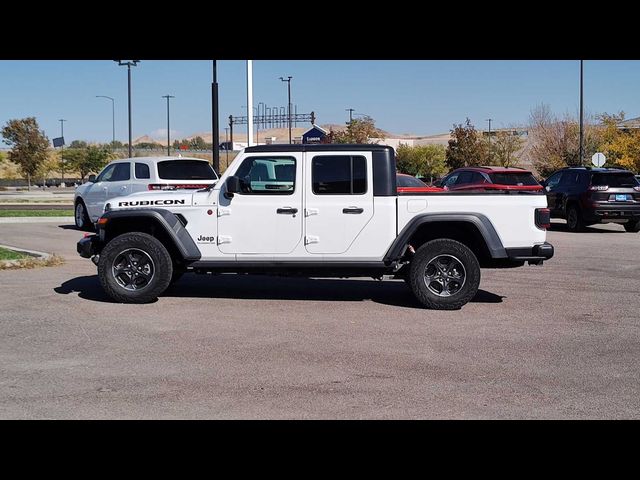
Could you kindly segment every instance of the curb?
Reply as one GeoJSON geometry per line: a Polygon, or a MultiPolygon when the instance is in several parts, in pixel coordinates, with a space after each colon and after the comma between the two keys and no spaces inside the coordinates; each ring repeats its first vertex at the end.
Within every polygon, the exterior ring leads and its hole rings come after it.
{"type": "Polygon", "coordinates": [[[75,220],[74,217],[0,217],[0,224],[4,224],[33,223],[54,223],[58,222],[75,224],[75,220]]]}
{"type": "MultiPolygon", "coordinates": [[[[8,245],[0,244],[0,247],[31,256],[45,260],[51,257],[53,255],[48,253],[21,248],[8,245]]],[[[14,260],[10,260],[7,262],[14,262],[14,260]]]]}

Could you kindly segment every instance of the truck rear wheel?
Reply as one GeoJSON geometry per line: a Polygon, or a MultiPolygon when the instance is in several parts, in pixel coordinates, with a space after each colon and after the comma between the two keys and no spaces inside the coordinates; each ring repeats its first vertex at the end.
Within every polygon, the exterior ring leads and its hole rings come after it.
{"type": "Polygon", "coordinates": [[[428,308],[442,310],[451,310],[458,309],[467,303],[476,295],[480,281],[480,265],[474,253],[465,245],[452,239],[438,239],[427,242],[419,248],[411,261],[409,275],[409,284],[414,294],[419,301],[428,308]]]}
{"type": "Polygon", "coordinates": [[[159,240],[148,234],[137,232],[121,234],[108,243],[102,251],[98,265],[98,276],[104,290],[113,299],[122,303],[146,303],[156,300],[158,296],[165,291],[171,282],[173,270],[171,257],[166,249],[159,240]]]}

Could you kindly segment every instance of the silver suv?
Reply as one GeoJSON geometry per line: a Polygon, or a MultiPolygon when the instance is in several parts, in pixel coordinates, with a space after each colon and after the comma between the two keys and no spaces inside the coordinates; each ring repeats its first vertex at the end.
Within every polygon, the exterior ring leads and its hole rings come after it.
{"type": "Polygon", "coordinates": [[[198,158],[176,157],[137,157],[117,160],[110,163],[97,175],[89,175],[89,181],[77,187],[74,196],[75,220],[76,227],[80,229],[91,229],[93,225],[103,213],[105,204],[112,198],[142,192],[158,190],[199,189],[206,188],[214,184],[218,180],[218,176],[207,160],[198,158]]]}

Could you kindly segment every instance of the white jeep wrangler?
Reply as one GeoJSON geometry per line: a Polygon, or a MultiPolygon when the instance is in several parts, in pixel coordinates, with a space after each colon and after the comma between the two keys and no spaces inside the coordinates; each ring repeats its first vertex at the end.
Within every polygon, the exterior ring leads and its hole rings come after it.
{"type": "Polygon", "coordinates": [[[215,185],[198,191],[163,191],[138,193],[110,200],[97,223],[97,234],[81,239],[77,248],[80,255],[96,262],[101,284],[110,297],[119,302],[140,303],[154,300],[185,272],[280,274],[314,277],[383,277],[387,275],[405,279],[420,302],[431,309],[458,309],[473,298],[479,286],[481,267],[508,267],[541,263],[553,256],[553,246],[545,242],[549,218],[546,195],[533,192],[486,191],[397,193],[395,156],[392,147],[373,145],[276,145],[249,147],[242,151],[215,185]]]}

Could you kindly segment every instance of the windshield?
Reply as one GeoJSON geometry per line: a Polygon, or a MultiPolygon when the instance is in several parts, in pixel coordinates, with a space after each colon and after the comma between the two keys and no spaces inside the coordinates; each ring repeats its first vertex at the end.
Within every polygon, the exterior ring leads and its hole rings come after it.
{"type": "Polygon", "coordinates": [[[397,187],[425,187],[426,185],[425,183],[414,177],[407,175],[397,175],[397,187]]]}
{"type": "Polygon", "coordinates": [[[639,184],[634,175],[630,172],[610,172],[605,173],[593,173],[591,183],[593,185],[599,186],[620,187],[634,187],[639,184]]]}
{"type": "Polygon", "coordinates": [[[498,172],[494,173],[489,173],[489,178],[490,176],[492,182],[496,184],[506,185],[523,186],[532,186],[539,185],[538,183],[530,172],[498,172]]]}
{"type": "Polygon", "coordinates": [[[217,176],[208,161],[204,160],[200,161],[196,160],[170,160],[158,162],[158,174],[159,178],[167,180],[216,180],[217,176]]]}

